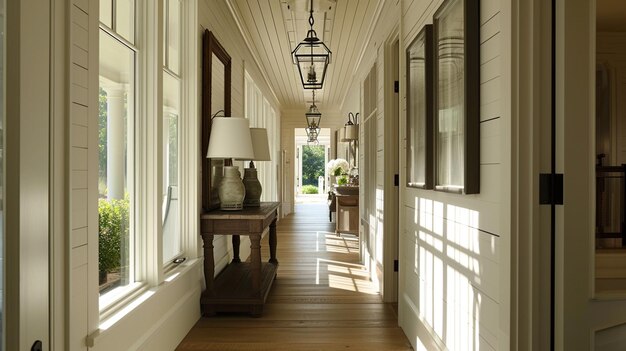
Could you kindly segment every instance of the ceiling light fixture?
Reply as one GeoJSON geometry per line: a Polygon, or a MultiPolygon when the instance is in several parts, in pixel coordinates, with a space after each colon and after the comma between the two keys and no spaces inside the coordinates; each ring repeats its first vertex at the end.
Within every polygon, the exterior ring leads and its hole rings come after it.
{"type": "Polygon", "coordinates": [[[310,13],[309,20],[310,28],[305,39],[300,43],[296,47],[292,52],[292,59],[294,64],[298,66],[299,71],[302,84],[304,89],[322,89],[328,66],[331,62],[332,53],[328,47],[319,39],[313,27],[314,23],[313,12],[313,0],[310,0],[310,13]]]}
{"type": "Polygon", "coordinates": [[[321,119],[321,114],[315,104],[315,90],[313,90],[312,95],[312,104],[309,108],[309,109],[305,114],[306,119],[307,121],[307,125],[309,129],[316,129],[320,127],[321,119]]]}
{"type": "Polygon", "coordinates": [[[319,144],[318,135],[319,137],[320,128],[312,128],[307,127],[305,130],[307,134],[307,143],[310,144],[318,145],[319,144]]]}

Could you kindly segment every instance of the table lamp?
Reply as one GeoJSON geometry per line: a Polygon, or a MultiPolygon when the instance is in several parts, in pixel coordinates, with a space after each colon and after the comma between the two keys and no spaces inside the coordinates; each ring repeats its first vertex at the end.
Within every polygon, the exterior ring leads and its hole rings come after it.
{"type": "Polygon", "coordinates": [[[249,207],[256,207],[260,206],[260,199],[262,192],[262,187],[257,175],[257,169],[255,168],[254,161],[271,161],[268,141],[267,130],[264,128],[250,128],[250,132],[252,139],[252,144],[254,151],[254,157],[245,159],[250,161],[249,168],[245,168],[243,182],[245,189],[245,193],[244,206],[249,207]]]}
{"type": "Polygon", "coordinates": [[[238,167],[232,165],[232,158],[239,159],[251,159],[255,156],[252,145],[252,142],[248,120],[244,118],[232,117],[214,117],[212,123],[209,144],[207,154],[207,158],[221,158],[225,159],[223,172],[225,173],[218,185],[218,193],[220,201],[220,208],[223,210],[242,210],[245,196],[245,190],[238,167]]]}

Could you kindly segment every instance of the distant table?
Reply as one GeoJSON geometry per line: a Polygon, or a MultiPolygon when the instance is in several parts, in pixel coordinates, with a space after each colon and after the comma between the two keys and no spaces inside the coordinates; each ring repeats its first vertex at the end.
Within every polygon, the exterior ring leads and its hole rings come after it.
{"type": "Polygon", "coordinates": [[[255,316],[260,316],[263,310],[263,306],[276,276],[278,262],[276,258],[276,223],[280,202],[262,202],[259,207],[247,207],[239,211],[228,211],[216,210],[201,214],[201,233],[204,245],[204,272],[206,284],[206,288],[201,297],[202,315],[207,316],[214,315],[218,312],[248,312],[255,316]],[[233,261],[214,279],[215,267],[213,247],[213,240],[215,235],[232,235],[233,251],[233,261]],[[249,262],[241,262],[239,255],[240,235],[249,236],[251,243],[251,252],[249,262]],[[269,226],[269,238],[270,258],[268,263],[261,263],[260,243],[262,234],[269,226]]]}
{"type": "Polygon", "coordinates": [[[357,235],[359,234],[359,195],[345,195],[335,194],[336,210],[336,234],[347,233],[357,235]]]}

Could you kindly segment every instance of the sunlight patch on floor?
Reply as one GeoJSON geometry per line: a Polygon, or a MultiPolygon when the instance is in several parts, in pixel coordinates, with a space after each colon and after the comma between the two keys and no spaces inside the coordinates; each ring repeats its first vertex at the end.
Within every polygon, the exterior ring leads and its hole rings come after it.
{"type": "Polygon", "coordinates": [[[316,284],[320,286],[320,277],[328,277],[328,286],[331,288],[374,295],[379,293],[377,284],[369,280],[369,272],[362,265],[318,258],[316,270],[316,284]]]}

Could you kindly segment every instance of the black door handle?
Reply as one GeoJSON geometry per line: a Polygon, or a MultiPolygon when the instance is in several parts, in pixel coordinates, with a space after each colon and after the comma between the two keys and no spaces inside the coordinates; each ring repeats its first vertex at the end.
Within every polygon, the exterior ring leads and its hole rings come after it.
{"type": "Polygon", "coordinates": [[[43,349],[43,345],[41,341],[39,340],[36,340],[31,348],[31,351],[42,351],[43,349]]]}

